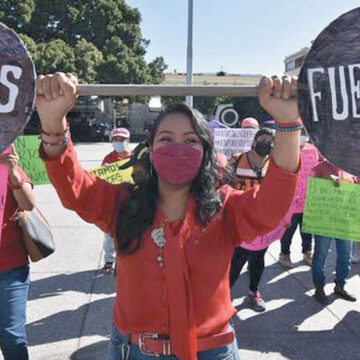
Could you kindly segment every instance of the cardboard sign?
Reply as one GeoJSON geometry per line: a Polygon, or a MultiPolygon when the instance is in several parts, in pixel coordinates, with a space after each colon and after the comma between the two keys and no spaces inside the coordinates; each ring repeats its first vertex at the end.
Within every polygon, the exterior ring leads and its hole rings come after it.
{"type": "Polygon", "coordinates": [[[123,165],[130,160],[126,159],[125,160],[119,161],[111,164],[94,169],[89,170],[89,172],[108,182],[112,184],[119,184],[124,182],[133,184],[133,180],[131,176],[132,172],[132,167],[123,170],[119,170],[119,166],[123,165]]]}
{"type": "MultiPolygon", "coordinates": [[[[5,164],[0,164],[0,244],[1,246],[2,229],[5,206],[7,194],[8,174],[8,168],[5,164]]],[[[5,150],[1,155],[4,155],[12,152],[12,148],[11,146],[5,150]]]]}
{"type": "Polygon", "coordinates": [[[294,198],[293,205],[292,205],[294,213],[303,213],[305,205],[305,201],[307,189],[308,180],[311,175],[313,169],[319,160],[319,154],[317,150],[313,145],[308,143],[304,147],[301,151],[301,155],[302,165],[299,171],[298,181],[294,198]]]}
{"type": "Polygon", "coordinates": [[[15,139],[18,135],[22,133],[31,115],[34,106],[35,94],[35,67],[23,43],[13,30],[0,23],[0,153],[4,151],[15,139]]]}
{"type": "Polygon", "coordinates": [[[335,187],[333,181],[324,179],[314,178],[310,178],[308,188],[304,215],[303,220],[303,232],[310,233],[340,239],[360,241],[360,184],[352,184],[342,183],[339,187],[335,187]]]}
{"type": "Polygon", "coordinates": [[[14,144],[17,152],[20,158],[19,164],[23,169],[35,185],[51,184],[48,177],[46,168],[44,162],[40,159],[39,154],[40,140],[37,135],[28,135],[26,136],[19,136],[16,140],[14,144]]]}
{"type": "Polygon", "coordinates": [[[307,56],[299,77],[298,99],[300,113],[312,141],[324,156],[338,167],[354,175],[360,176],[360,159],[358,155],[360,151],[360,70],[359,52],[360,48],[360,29],[359,25],[360,8],[356,8],[333,21],[315,40],[307,56]]]}
{"type": "Polygon", "coordinates": [[[254,137],[258,130],[256,129],[215,129],[214,136],[214,142],[215,148],[218,153],[224,154],[227,158],[231,158],[234,154],[239,153],[244,153],[250,150],[253,142],[254,137]]]}

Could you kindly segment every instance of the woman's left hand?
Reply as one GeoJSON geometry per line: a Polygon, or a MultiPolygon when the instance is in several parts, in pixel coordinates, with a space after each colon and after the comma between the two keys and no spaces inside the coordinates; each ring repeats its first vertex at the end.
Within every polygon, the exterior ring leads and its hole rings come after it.
{"type": "Polygon", "coordinates": [[[297,99],[294,97],[297,87],[297,78],[285,75],[281,77],[276,76],[270,77],[265,77],[261,80],[258,92],[259,100],[260,105],[279,123],[289,123],[299,121],[299,115],[297,103],[297,99]]]}

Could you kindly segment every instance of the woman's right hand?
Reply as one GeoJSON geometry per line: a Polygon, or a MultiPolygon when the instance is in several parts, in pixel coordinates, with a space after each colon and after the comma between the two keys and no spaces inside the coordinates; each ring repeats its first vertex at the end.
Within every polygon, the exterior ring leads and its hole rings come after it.
{"type": "Polygon", "coordinates": [[[77,97],[77,86],[78,82],[76,77],[69,73],[64,73],[59,72],[49,75],[39,75],[36,81],[36,92],[37,90],[36,106],[41,122],[43,129],[48,132],[59,132],[64,131],[66,124],[66,115],[74,105],[77,97]]]}

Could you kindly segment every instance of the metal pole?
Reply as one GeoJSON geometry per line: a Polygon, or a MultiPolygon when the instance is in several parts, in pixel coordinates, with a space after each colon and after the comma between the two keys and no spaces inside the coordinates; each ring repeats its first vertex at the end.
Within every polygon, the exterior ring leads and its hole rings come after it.
{"type": "Polygon", "coordinates": [[[137,85],[97,84],[88,84],[86,85],[78,85],[78,95],[83,96],[112,96],[116,97],[141,96],[203,96],[216,97],[220,96],[243,97],[256,97],[257,95],[258,86],[254,85],[228,85],[224,86],[220,85],[158,85],[137,85]]]}
{"type": "MultiPolygon", "coordinates": [[[[189,0],[188,3],[188,31],[187,52],[187,71],[186,84],[188,85],[192,85],[193,83],[193,71],[192,67],[193,57],[193,49],[192,45],[193,39],[193,0],[189,0]]],[[[186,104],[191,107],[193,106],[193,97],[191,96],[186,96],[186,104]]]]}

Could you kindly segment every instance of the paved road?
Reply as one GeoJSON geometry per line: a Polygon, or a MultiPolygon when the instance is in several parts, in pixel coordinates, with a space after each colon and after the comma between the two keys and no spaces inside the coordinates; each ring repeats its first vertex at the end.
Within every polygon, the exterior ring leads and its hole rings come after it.
{"type": "MultiPolygon", "coordinates": [[[[65,359],[88,360],[103,359],[106,351],[111,323],[111,315],[114,298],[114,277],[102,274],[102,232],[95,227],[84,222],[74,213],[66,210],[62,207],[52,186],[45,185],[36,187],[38,204],[53,226],[57,244],[57,252],[49,258],[32,265],[32,281],[27,314],[27,328],[31,360],[56,360],[65,359]]],[[[263,297],[267,300],[267,312],[256,314],[243,303],[249,281],[247,272],[245,268],[234,288],[234,305],[240,310],[234,320],[242,359],[249,360],[281,360],[360,359],[360,300],[356,303],[350,303],[332,297],[332,303],[325,308],[317,304],[312,298],[313,289],[309,268],[301,264],[300,243],[298,233],[293,242],[292,250],[293,260],[299,265],[291,271],[284,271],[276,262],[279,251],[279,244],[275,243],[269,249],[266,259],[266,268],[262,284],[263,297]]],[[[80,160],[86,168],[96,167],[111,148],[110,144],[96,144],[77,145],[80,160]]],[[[360,297],[359,265],[352,267],[352,274],[347,288],[360,297]]],[[[332,281],[334,268],[335,268],[333,248],[327,266],[328,281],[332,281]]],[[[328,294],[332,292],[333,284],[329,282],[326,288],[328,294]]]]}

